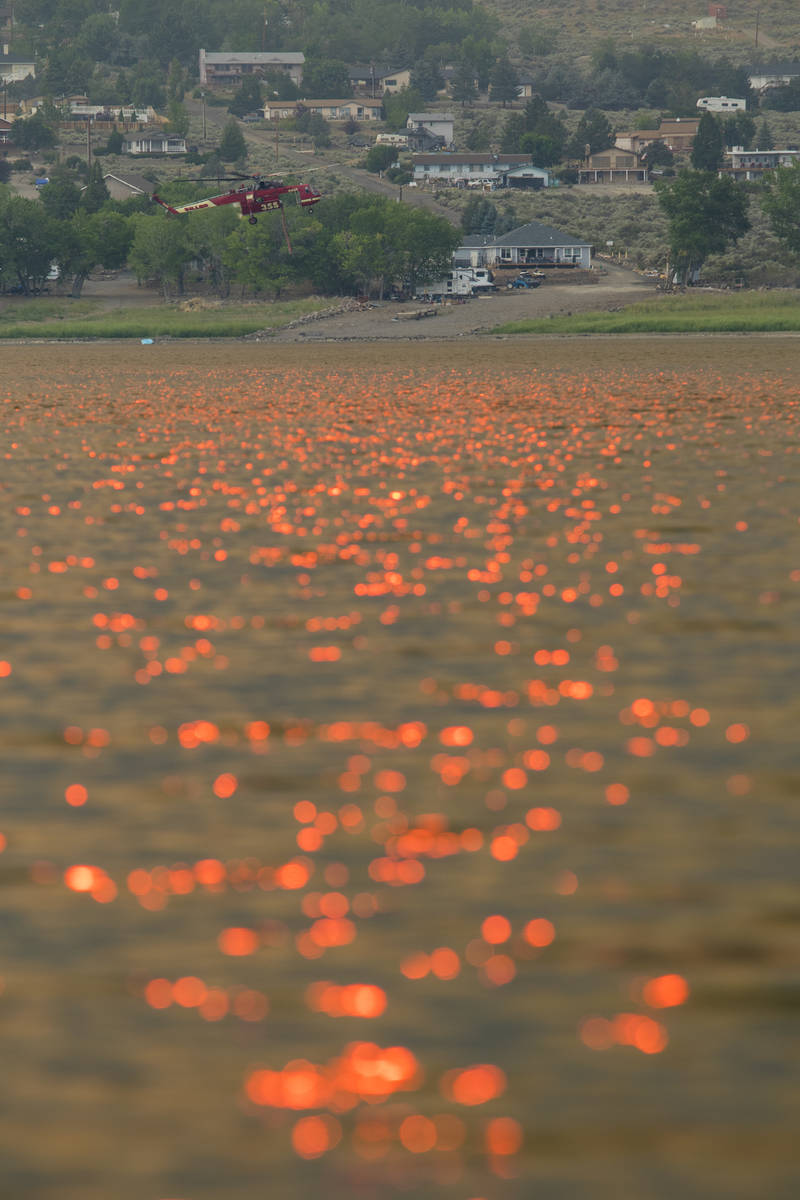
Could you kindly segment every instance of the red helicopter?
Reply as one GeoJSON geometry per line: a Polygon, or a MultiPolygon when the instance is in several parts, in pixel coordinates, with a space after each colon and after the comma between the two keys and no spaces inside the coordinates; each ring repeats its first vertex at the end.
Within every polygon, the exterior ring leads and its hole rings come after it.
{"type": "MultiPolygon", "coordinates": [[[[285,220],[283,201],[283,196],[294,195],[300,207],[310,207],[319,202],[322,196],[307,184],[284,184],[282,180],[265,180],[255,176],[234,175],[219,178],[232,181],[242,179],[251,181],[227,192],[184,204],[170,205],[155,194],[151,198],[173,216],[230,204],[239,204],[242,217],[247,216],[250,224],[257,224],[256,213],[280,210],[287,244],[290,254],[292,249],[285,220]]],[[[188,180],[184,182],[200,182],[200,180],[188,180]]]]}

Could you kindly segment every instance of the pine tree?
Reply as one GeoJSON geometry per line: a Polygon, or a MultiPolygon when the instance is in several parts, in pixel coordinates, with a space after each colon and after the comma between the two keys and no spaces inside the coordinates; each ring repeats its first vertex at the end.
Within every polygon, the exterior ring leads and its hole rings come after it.
{"type": "Polygon", "coordinates": [[[724,139],[721,125],[709,112],[703,112],[700,118],[697,134],[694,139],[691,157],[692,166],[698,171],[716,172],[722,164],[724,149],[724,139]]]}
{"type": "Polygon", "coordinates": [[[503,56],[496,61],[490,76],[490,88],[489,97],[491,101],[500,101],[505,109],[508,102],[512,102],[517,98],[519,83],[517,72],[506,56],[503,56]]]}
{"type": "Polygon", "coordinates": [[[467,62],[463,60],[457,64],[452,80],[452,96],[454,100],[461,103],[462,107],[471,102],[477,97],[474,68],[467,62]]]}
{"type": "Polygon", "coordinates": [[[766,118],[764,118],[758,132],[757,143],[757,148],[761,150],[772,150],[774,147],[774,140],[767,122],[766,118]]]}
{"type": "Polygon", "coordinates": [[[226,162],[237,162],[247,158],[247,146],[243,135],[233,117],[225,125],[218,150],[221,159],[226,162]]]}
{"type": "Polygon", "coordinates": [[[82,194],[81,201],[81,206],[86,212],[93,213],[99,211],[110,200],[110,195],[104,180],[101,165],[96,159],[90,169],[87,185],[82,194]]]}

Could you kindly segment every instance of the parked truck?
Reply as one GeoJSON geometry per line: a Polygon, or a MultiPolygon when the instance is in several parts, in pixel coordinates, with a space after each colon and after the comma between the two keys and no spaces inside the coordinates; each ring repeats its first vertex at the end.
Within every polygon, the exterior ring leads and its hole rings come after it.
{"type": "Polygon", "coordinates": [[[415,294],[419,297],[444,298],[450,296],[457,297],[465,297],[491,293],[495,291],[492,272],[486,268],[459,268],[452,269],[445,277],[434,282],[421,285],[415,294]]]}

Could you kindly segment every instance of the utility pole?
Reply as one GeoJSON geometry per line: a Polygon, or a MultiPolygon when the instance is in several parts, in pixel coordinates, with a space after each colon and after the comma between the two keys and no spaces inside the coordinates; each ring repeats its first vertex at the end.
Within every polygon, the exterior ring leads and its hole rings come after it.
{"type": "Polygon", "coordinates": [[[757,9],[756,15],[755,38],[755,47],[758,48],[759,33],[760,9],[757,9]]]}
{"type": "Polygon", "coordinates": [[[89,168],[91,168],[92,162],[92,128],[91,117],[87,117],[87,164],[89,168]]]}
{"type": "Polygon", "coordinates": [[[206,116],[205,97],[205,93],[201,91],[202,117],[202,136],[204,143],[206,140],[207,133],[206,126],[206,116]]]}

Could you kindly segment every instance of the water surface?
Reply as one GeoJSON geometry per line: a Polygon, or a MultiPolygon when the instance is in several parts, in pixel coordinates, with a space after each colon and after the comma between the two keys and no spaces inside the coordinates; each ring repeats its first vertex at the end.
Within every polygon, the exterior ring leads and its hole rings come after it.
{"type": "Polygon", "coordinates": [[[796,1194],[797,808],[796,693],[800,591],[797,460],[800,380],[791,339],[634,340],[384,347],[8,347],[5,351],[0,672],[3,759],[0,876],[6,921],[0,990],[4,1191],[35,1200],[247,1200],[253,1197],[455,1200],[787,1196],[796,1194]]]}

